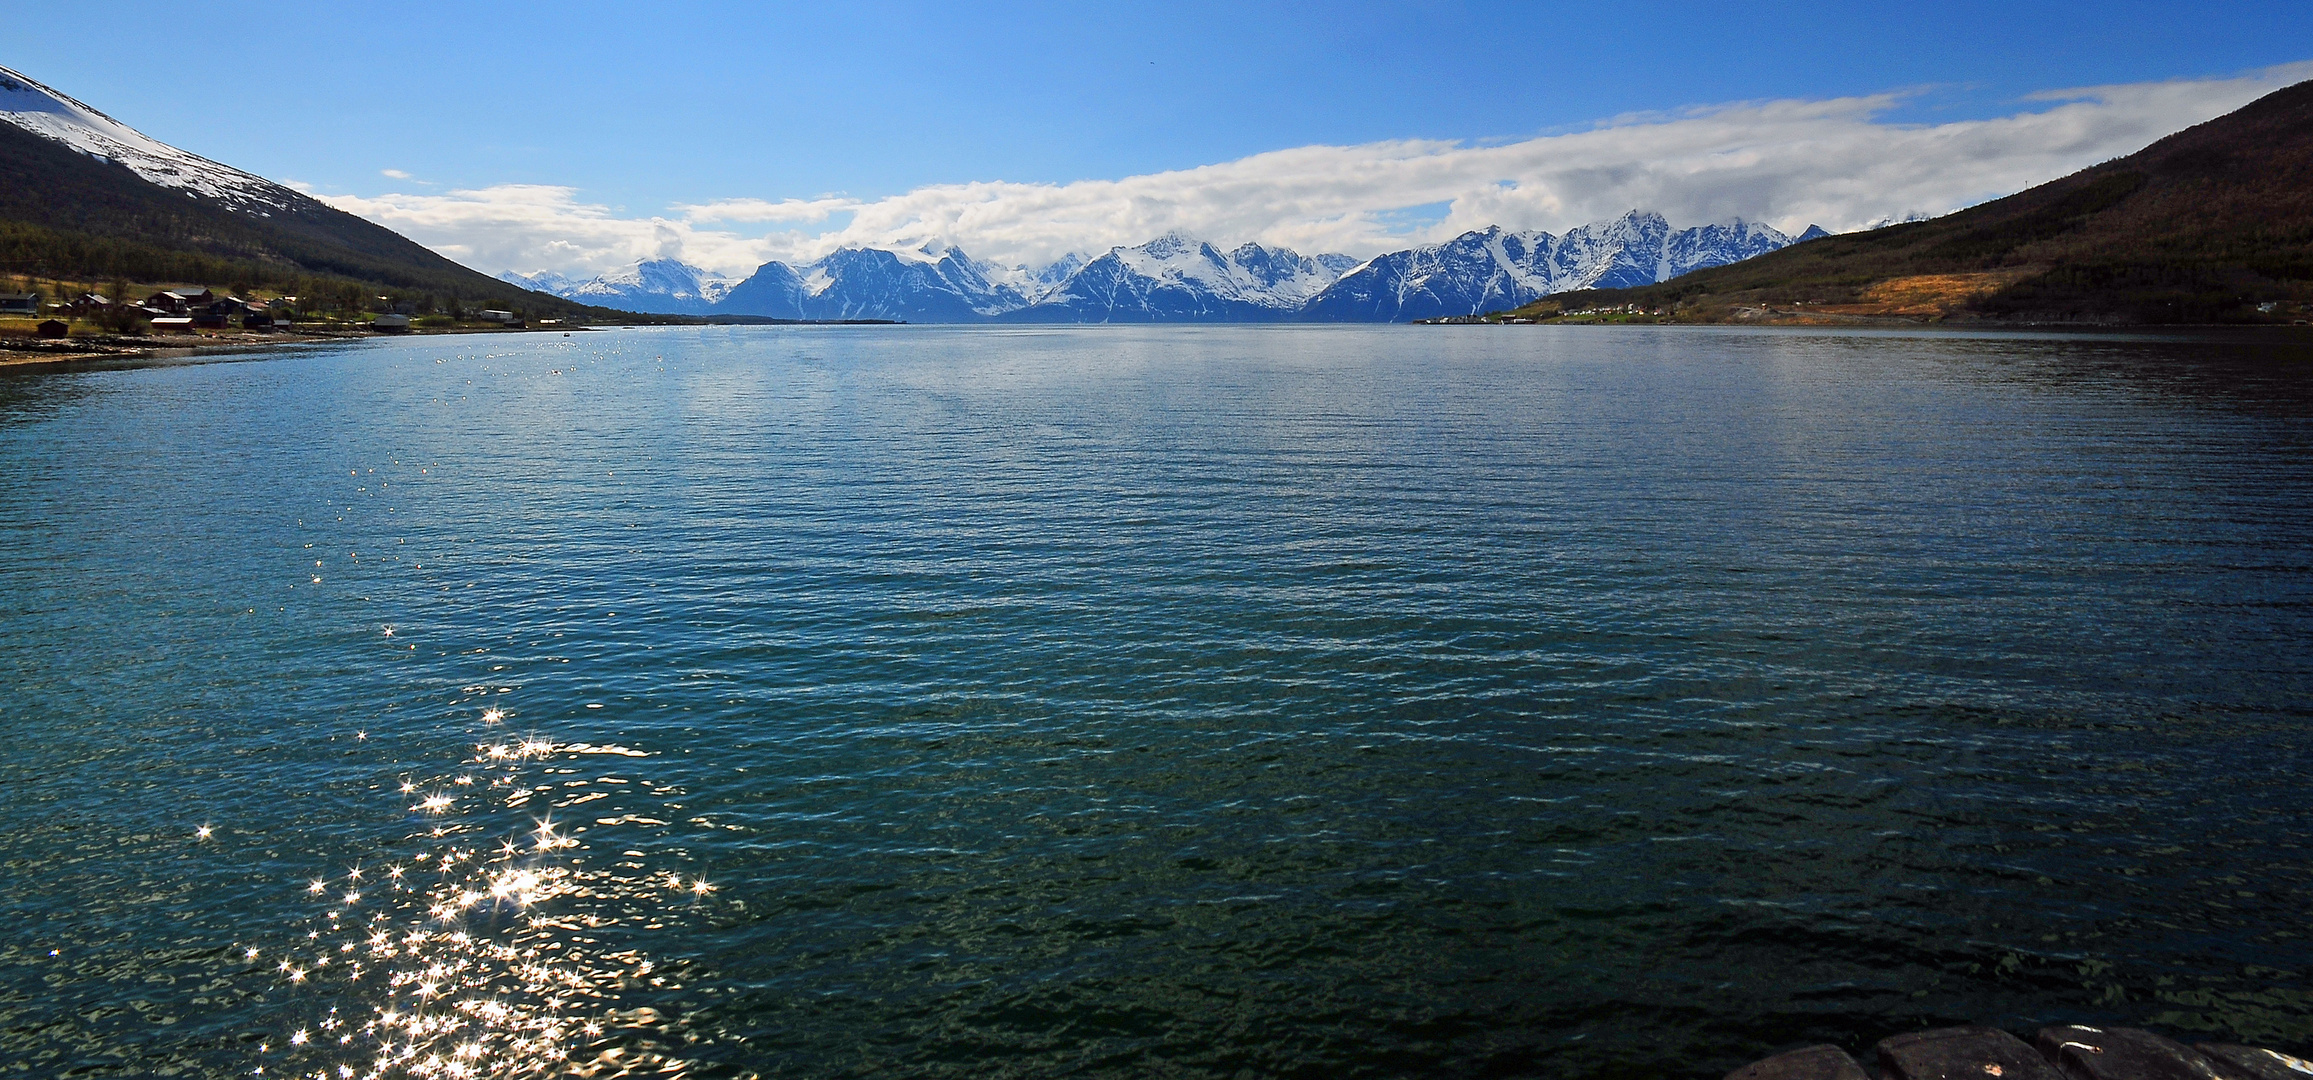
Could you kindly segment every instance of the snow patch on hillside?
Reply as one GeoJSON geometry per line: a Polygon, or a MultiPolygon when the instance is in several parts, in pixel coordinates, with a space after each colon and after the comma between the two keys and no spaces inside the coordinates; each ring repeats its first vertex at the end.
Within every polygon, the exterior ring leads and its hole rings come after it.
{"type": "Polygon", "coordinates": [[[159,142],[80,102],[13,71],[0,66],[0,120],[90,156],[119,163],[150,183],[215,200],[234,208],[261,214],[288,207],[296,193],[269,181],[159,142]]]}

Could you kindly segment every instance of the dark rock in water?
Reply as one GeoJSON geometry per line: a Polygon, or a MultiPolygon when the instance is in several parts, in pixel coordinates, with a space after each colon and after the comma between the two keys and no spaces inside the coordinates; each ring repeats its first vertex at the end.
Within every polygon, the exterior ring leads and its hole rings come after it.
{"type": "Polygon", "coordinates": [[[1883,1075],[1888,1080],[2063,1080],[2062,1075],[2028,1044],[2008,1032],[1986,1027],[1956,1027],[1893,1036],[1881,1041],[1876,1048],[1883,1075]]]}
{"type": "Polygon", "coordinates": [[[2035,1040],[2038,1050],[2072,1080],[2231,1080],[2212,1061],[2191,1048],[2146,1031],[2130,1028],[2099,1029],[2075,1024],[2042,1028],[2035,1040]]]}
{"type": "Polygon", "coordinates": [[[2231,1044],[2200,1043],[2194,1048],[2217,1064],[2223,1074],[2243,1080],[2313,1080],[2313,1062],[2267,1049],[2231,1044]]]}
{"type": "Polygon", "coordinates": [[[1726,1080],[1870,1080],[1869,1076],[1847,1053],[1833,1045],[1822,1044],[1783,1053],[1758,1061],[1727,1074],[1726,1080]]]}

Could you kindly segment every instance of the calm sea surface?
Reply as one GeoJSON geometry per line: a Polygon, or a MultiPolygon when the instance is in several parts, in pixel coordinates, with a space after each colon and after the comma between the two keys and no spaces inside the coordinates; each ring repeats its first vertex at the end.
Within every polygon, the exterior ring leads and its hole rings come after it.
{"type": "Polygon", "coordinates": [[[1704,1077],[1804,1040],[1853,1046],[1930,1023],[2138,1022],[2177,1035],[2313,1048],[2313,350],[2290,338],[1817,333],[1620,328],[837,328],[689,329],[396,340],[226,362],[0,378],[0,1075],[464,1076],[552,1070],[815,1077],[1704,1077]]]}

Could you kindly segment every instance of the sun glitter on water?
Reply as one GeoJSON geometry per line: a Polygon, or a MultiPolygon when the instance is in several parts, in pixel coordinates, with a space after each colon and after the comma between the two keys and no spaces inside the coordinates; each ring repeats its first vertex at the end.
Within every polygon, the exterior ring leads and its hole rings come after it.
{"type": "Polygon", "coordinates": [[[617,947],[612,934],[637,911],[656,921],[663,905],[698,906],[714,888],[704,878],[642,871],[630,861],[606,871],[588,867],[579,823],[556,821],[551,809],[515,832],[488,837],[495,818],[520,818],[519,805],[553,787],[525,774],[595,754],[643,757],[637,750],[528,739],[480,744],[453,781],[501,794],[460,815],[458,801],[419,780],[398,785],[427,827],[411,837],[423,849],[389,862],[301,882],[306,894],[327,900],[308,931],[291,948],[263,950],[278,957],[269,973],[281,984],[318,995],[320,1000],[261,1048],[253,1076],[345,1080],[411,1077],[433,1080],[554,1075],[577,1069],[591,1075],[680,1074],[687,1063],[619,1045],[618,1029],[634,1025],[617,1007],[620,987],[673,988],[668,975],[638,949],[617,947]]]}

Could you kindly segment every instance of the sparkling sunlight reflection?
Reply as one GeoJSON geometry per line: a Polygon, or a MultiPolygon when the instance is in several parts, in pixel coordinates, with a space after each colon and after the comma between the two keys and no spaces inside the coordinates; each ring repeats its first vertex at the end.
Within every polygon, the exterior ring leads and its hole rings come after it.
{"type": "MultiPolygon", "coordinates": [[[[580,754],[644,755],[632,750],[529,739],[481,744],[461,771],[459,782],[507,796],[466,807],[436,790],[408,808],[430,820],[412,839],[425,848],[394,862],[301,882],[308,895],[330,898],[296,948],[283,951],[272,972],[282,982],[317,995],[323,1014],[296,1019],[282,1041],[263,1043],[254,1076],[341,1080],[413,1077],[427,1080],[558,1075],[682,1075],[689,1063],[622,1044],[615,1031],[657,1016],[646,1008],[623,1014],[615,1008],[621,987],[672,988],[675,984],[638,950],[616,947],[614,930],[630,919],[656,929],[666,904],[695,905],[713,889],[705,879],[644,871],[628,860],[602,871],[584,864],[583,826],[540,815],[521,832],[485,839],[509,818],[520,821],[520,803],[553,787],[525,775],[526,767],[550,774],[580,754]]],[[[416,794],[422,783],[407,780],[400,793],[416,794]]]]}

